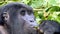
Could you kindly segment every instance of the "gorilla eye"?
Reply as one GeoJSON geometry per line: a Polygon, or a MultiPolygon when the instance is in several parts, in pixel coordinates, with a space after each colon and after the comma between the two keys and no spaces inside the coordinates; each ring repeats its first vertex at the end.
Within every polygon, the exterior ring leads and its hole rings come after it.
{"type": "Polygon", "coordinates": [[[30,16],[33,12],[34,11],[28,11],[28,13],[30,16]]]}
{"type": "Polygon", "coordinates": [[[19,13],[24,16],[25,14],[25,10],[23,10],[19,13]]]}

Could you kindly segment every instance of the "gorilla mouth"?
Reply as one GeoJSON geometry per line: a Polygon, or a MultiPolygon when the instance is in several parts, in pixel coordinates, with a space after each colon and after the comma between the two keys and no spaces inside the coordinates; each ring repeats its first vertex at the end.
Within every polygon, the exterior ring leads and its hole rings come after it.
{"type": "Polygon", "coordinates": [[[41,33],[43,33],[43,30],[40,30],[41,33]]]}
{"type": "Polygon", "coordinates": [[[32,28],[35,30],[39,30],[39,28],[40,27],[36,26],[32,28]]]}

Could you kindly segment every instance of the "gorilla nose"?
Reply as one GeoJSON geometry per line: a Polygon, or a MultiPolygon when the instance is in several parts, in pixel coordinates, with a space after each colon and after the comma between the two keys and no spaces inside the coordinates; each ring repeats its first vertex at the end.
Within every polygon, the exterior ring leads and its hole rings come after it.
{"type": "Polygon", "coordinates": [[[32,20],[30,20],[30,22],[35,22],[32,20]]]}

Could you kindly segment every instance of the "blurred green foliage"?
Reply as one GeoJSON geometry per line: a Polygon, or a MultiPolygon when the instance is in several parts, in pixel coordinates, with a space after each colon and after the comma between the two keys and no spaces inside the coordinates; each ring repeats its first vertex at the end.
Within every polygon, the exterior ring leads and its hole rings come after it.
{"type": "Polygon", "coordinates": [[[35,18],[36,16],[36,20],[38,23],[39,24],[41,20],[54,20],[59,22],[60,24],[60,0],[0,0],[0,6],[6,5],[8,3],[15,2],[24,3],[32,7],[33,7],[35,18]]]}

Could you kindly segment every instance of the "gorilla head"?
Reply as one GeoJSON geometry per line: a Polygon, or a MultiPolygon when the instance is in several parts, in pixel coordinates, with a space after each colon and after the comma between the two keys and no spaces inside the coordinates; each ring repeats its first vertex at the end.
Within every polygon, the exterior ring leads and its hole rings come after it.
{"type": "Polygon", "coordinates": [[[27,34],[29,32],[27,31],[32,31],[33,30],[36,25],[37,27],[37,24],[33,13],[33,9],[31,7],[24,4],[16,3],[12,3],[8,4],[2,7],[1,9],[2,13],[1,12],[2,23],[5,23],[7,26],[8,32],[11,34],[25,34],[26,33],[27,34]]]}

